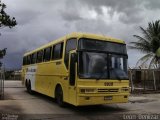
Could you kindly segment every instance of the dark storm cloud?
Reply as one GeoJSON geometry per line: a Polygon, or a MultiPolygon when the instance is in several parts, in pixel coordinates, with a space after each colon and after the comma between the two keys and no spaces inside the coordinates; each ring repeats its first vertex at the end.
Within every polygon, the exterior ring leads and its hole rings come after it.
{"type": "Polygon", "coordinates": [[[8,54],[4,57],[3,62],[3,64],[7,70],[9,70],[20,69],[22,65],[22,59],[19,58],[23,58],[22,57],[24,53],[24,51],[22,52],[15,52],[14,54],[12,53],[5,53],[8,54]]]}
{"type": "Polygon", "coordinates": [[[146,0],[145,3],[145,7],[149,9],[155,10],[156,9],[160,9],[160,1],[158,0],[146,0]]]}
{"type": "Polygon", "coordinates": [[[107,6],[113,8],[113,10],[121,12],[121,11],[125,11],[129,8],[135,7],[136,3],[137,5],[137,0],[117,0],[119,1],[115,0],[80,0],[84,3],[85,3],[90,7],[96,8],[97,7],[107,6]]]}
{"type": "Polygon", "coordinates": [[[16,19],[18,22],[19,27],[21,25],[29,24],[31,22],[36,18],[39,16],[40,12],[36,11],[28,10],[24,10],[22,11],[17,11],[16,13],[16,17],[17,15],[16,19]]]}
{"type": "Polygon", "coordinates": [[[95,19],[91,20],[86,19],[86,20],[81,21],[76,23],[75,25],[77,30],[79,31],[86,32],[96,33],[101,34],[105,34],[113,29],[109,27],[111,26],[108,26],[103,20],[99,19],[93,20],[95,19]]]}
{"type": "Polygon", "coordinates": [[[68,0],[64,2],[64,9],[61,9],[59,12],[59,13],[63,19],[69,22],[69,21],[72,22],[77,21],[82,19],[82,17],[80,15],[80,9],[81,5],[79,1],[74,0],[74,1],[71,2],[73,3],[69,2],[69,0],[68,0]]]}
{"type": "Polygon", "coordinates": [[[141,16],[137,14],[133,14],[130,16],[129,16],[126,14],[122,14],[121,16],[120,14],[119,20],[124,23],[127,24],[136,24],[141,22],[142,20],[143,22],[143,16],[141,16]]]}
{"type": "Polygon", "coordinates": [[[63,12],[65,11],[60,11],[61,15],[64,20],[72,22],[77,21],[82,19],[78,13],[78,11],[75,12],[76,14],[71,13],[76,10],[69,10],[71,11],[67,10],[67,11],[63,12]]]}
{"type": "MultiPolygon", "coordinates": [[[[57,1],[49,0],[2,0],[7,6],[6,12],[15,17],[18,22],[18,24],[15,28],[11,29],[6,28],[1,30],[2,36],[0,36],[0,48],[7,47],[7,55],[5,58],[5,63],[7,67],[20,68],[22,60],[22,56],[24,52],[34,49],[50,41],[58,38],[72,32],[86,32],[97,33],[115,37],[124,40],[128,43],[135,40],[132,36],[134,34],[140,34],[140,31],[138,31],[138,27],[141,26],[145,27],[149,21],[153,21],[160,18],[159,14],[155,14],[160,12],[159,8],[160,4],[159,0],[73,0],[72,2],[69,0],[61,0],[57,1]]],[[[129,51],[129,60],[131,65],[135,64],[136,60],[140,57],[139,53],[137,57],[137,52],[129,51]]]]}
{"type": "Polygon", "coordinates": [[[121,21],[125,23],[134,23],[142,21],[140,14],[141,10],[142,10],[141,5],[144,2],[140,0],[82,0],[84,4],[87,4],[91,9],[95,9],[98,13],[101,13],[106,14],[104,13],[103,13],[101,8],[105,6],[106,7],[107,7],[111,8],[110,12],[109,12],[111,16],[115,13],[113,12],[121,13],[121,17],[119,18],[120,20],[121,21]]]}
{"type": "Polygon", "coordinates": [[[6,8],[7,13],[8,13],[15,17],[18,23],[18,25],[14,28],[10,29],[8,28],[2,29],[1,34],[2,32],[2,36],[0,36],[0,47],[1,49],[6,47],[7,49],[7,54],[5,58],[5,61],[6,67],[12,68],[20,68],[22,59],[22,55],[26,52],[34,49],[48,42],[64,35],[67,34],[66,30],[63,26],[63,20],[60,19],[62,18],[58,16],[59,7],[61,3],[61,2],[54,4],[53,3],[55,2],[48,0],[45,2],[42,0],[33,0],[35,1],[29,0],[28,1],[22,0],[14,0],[16,1],[5,0],[5,4],[7,5],[7,10],[6,8]]]}

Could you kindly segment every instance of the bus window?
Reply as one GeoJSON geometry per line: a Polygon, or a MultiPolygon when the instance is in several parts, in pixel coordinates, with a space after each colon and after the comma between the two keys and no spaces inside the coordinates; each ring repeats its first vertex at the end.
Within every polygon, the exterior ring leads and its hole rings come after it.
{"type": "Polygon", "coordinates": [[[66,44],[65,55],[64,61],[67,68],[68,69],[69,56],[69,52],[72,50],[75,50],[77,45],[77,41],[75,37],[74,39],[67,40],[66,44]]]}
{"type": "Polygon", "coordinates": [[[38,63],[42,62],[43,58],[43,50],[42,50],[38,52],[37,55],[37,63],[38,63]]]}
{"type": "Polygon", "coordinates": [[[26,57],[27,56],[23,57],[23,65],[26,65],[27,60],[26,62],[26,57]]]}
{"type": "Polygon", "coordinates": [[[84,78],[97,79],[108,79],[108,69],[107,65],[108,63],[107,58],[108,60],[107,55],[106,53],[87,52],[80,52],[79,55],[80,62],[79,71],[80,73],[79,74],[80,78],[84,78]]]}
{"type": "Polygon", "coordinates": [[[36,63],[37,53],[33,53],[35,54],[32,54],[31,60],[31,64],[35,64],[36,63]]]}
{"type": "Polygon", "coordinates": [[[51,47],[49,47],[45,49],[44,52],[43,61],[49,61],[51,57],[51,47]]]}
{"type": "Polygon", "coordinates": [[[27,58],[27,65],[31,64],[31,55],[28,55],[27,58]]]}
{"type": "Polygon", "coordinates": [[[110,61],[111,63],[110,64],[110,68],[109,66],[110,70],[109,69],[110,72],[110,79],[128,79],[127,66],[127,57],[120,55],[111,55],[110,61]]]}
{"type": "Polygon", "coordinates": [[[52,59],[56,60],[57,59],[61,59],[62,57],[63,47],[63,43],[60,43],[56,45],[52,48],[54,48],[52,52],[52,59]]]}

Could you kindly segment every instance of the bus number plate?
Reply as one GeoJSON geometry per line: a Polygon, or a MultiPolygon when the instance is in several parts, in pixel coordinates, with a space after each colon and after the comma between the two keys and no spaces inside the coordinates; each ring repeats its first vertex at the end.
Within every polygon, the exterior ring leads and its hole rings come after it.
{"type": "Polygon", "coordinates": [[[113,82],[106,82],[105,81],[104,86],[113,86],[113,82]]]}
{"type": "Polygon", "coordinates": [[[104,100],[112,100],[112,96],[106,96],[105,95],[104,100]]]}

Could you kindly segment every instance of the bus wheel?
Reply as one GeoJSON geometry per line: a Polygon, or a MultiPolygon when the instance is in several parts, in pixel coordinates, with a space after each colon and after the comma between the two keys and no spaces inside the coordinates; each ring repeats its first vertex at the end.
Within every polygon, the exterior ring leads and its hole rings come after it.
{"type": "Polygon", "coordinates": [[[64,107],[63,96],[63,92],[61,86],[57,86],[56,88],[55,97],[56,101],[60,107],[64,107]]]}
{"type": "Polygon", "coordinates": [[[26,79],[25,84],[26,89],[27,88],[27,84],[28,84],[26,79]]]}
{"type": "Polygon", "coordinates": [[[31,86],[30,79],[27,83],[27,92],[31,94],[34,92],[31,90],[31,86]]]}

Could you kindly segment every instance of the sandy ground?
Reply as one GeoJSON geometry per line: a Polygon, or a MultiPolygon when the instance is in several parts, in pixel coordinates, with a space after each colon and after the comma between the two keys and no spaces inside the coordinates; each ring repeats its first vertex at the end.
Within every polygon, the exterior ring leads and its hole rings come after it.
{"type": "MultiPolygon", "coordinates": [[[[160,114],[160,94],[146,94],[140,95],[134,96],[136,95],[131,95],[129,99],[129,103],[120,104],[102,105],[91,106],[79,107],[75,107],[71,105],[68,105],[64,108],[59,107],[54,101],[54,99],[45,96],[40,94],[36,93],[33,95],[31,95],[27,93],[25,88],[21,85],[21,81],[5,81],[5,98],[4,100],[0,100],[0,118],[3,120],[6,118],[18,120],[24,119],[28,120],[32,119],[33,120],[50,120],[54,119],[59,120],[67,120],[65,119],[72,120],[104,120],[121,120],[128,119],[127,115],[129,115],[129,119],[132,118],[136,117],[136,119],[140,119],[140,115],[146,115],[146,114],[150,116],[152,115],[160,114]]],[[[156,116],[155,119],[160,119],[160,116],[156,116]]]]}

